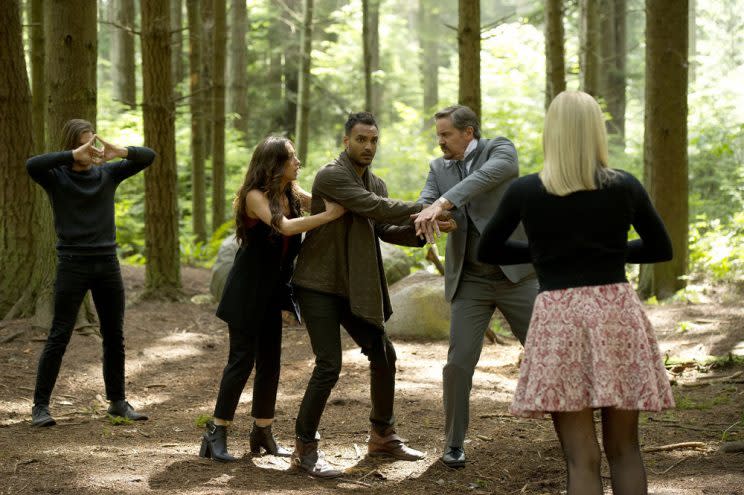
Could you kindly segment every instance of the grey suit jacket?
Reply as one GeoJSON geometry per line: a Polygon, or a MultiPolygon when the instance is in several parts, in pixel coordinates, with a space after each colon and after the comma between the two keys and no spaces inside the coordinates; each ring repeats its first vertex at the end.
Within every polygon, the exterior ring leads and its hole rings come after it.
{"type": "MultiPolygon", "coordinates": [[[[469,175],[462,180],[454,160],[448,162],[442,157],[437,158],[430,163],[430,171],[418,201],[422,203],[431,204],[442,195],[455,205],[451,211],[458,225],[457,229],[448,235],[446,249],[445,272],[445,295],[448,301],[452,300],[457,290],[461,278],[467,239],[467,212],[480,233],[495,213],[507,188],[519,176],[517,152],[511,141],[502,137],[492,139],[480,138],[471,162],[469,175]]],[[[511,282],[515,283],[534,273],[531,263],[518,265],[501,266],[502,271],[511,282]]],[[[510,239],[525,240],[526,237],[521,223],[510,239]]]]}

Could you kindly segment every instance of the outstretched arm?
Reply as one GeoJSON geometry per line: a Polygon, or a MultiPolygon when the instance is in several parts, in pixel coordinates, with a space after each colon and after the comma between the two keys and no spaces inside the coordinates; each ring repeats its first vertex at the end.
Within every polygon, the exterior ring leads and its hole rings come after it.
{"type": "Polygon", "coordinates": [[[527,241],[510,240],[509,238],[517,227],[521,219],[519,196],[514,183],[507,189],[496,213],[488,223],[482,234],[477,255],[480,262],[502,265],[520,264],[532,262],[527,241]]]}
{"type": "MultiPolygon", "coordinates": [[[[329,202],[324,200],[326,211],[309,216],[289,219],[283,215],[279,223],[279,231],[282,235],[289,236],[305,232],[334,220],[338,218],[344,214],[346,210],[341,206],[335,203],[329,202]]],[[[272,215],[269,206],[269,202],[264,193],[255,188],[247,193],[246,210],[246,214],[252,218],[258,218],[267,225],[271,226],[272,215]]]]}

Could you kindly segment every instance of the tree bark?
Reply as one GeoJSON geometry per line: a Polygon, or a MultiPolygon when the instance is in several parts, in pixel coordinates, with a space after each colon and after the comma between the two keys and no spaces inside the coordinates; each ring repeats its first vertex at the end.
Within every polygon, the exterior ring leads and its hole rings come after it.
{"type": "Polygon", "coordinates": [[[135,0],[114,0],[115,14],[115,21],[120,27],[115,27],[112,39],[114,98],[132,108],[136,106],[135,52],[134,43],[135,45],[134,34],[130,31],[134,28],[135,8],[135,0]]]}
{"type": "MultiPolygon", "coordinates": [[[[284,91],[285,113],[283,121],[283,126],[286,131],[286,135],[292,138],[296,137],[296,129],[298,89],[299,81],[298,77],[300,58],[300,47],[298,39],[296,27],[290,24],[282,23],[280,28],[284,35],[282,43],[284,50],[283,72],[284,84],[284,91]]],[[[298,4],[297,0],[286,0],[285,3],[292,12],[298,11],[298,4]]]]}
{"type": "Polygon", "coordinates": [[[172,69],[172,81],[177,95],[179,91],[178,88],[185,76],[183,56],[183,0],[169,0],[171,15],[172,69]]]}
{"type": "Polygon", "coordinates": [[[480,117],[481,111],[480,57],[480,0],[459,0],[458,39],[459,65],[459,103],[469,107],[480,117]]]}
{"type": "Polygon", "coordinates": [[[58,149],[61,142],[61,132],[66,121],[73,118],[83,118],[96,125],[96,104],[97,7],[95,0],[48,0],[45,4],[48,23],[45,21],[45,51],[47,59],[47,84],[46,88],[48,101],[47,128],[47,146],[52,149],[58,149]]]}
{"type": "Polygon", "coordinates": [[[246,69],[247,61],[246,29],[247,21],[247,12],[245,0],[232,0],[231,5],[230,43],[229,76],[229,110],[237,116],[233,121],[233,127],[241,132],[245,140],[249,130],[249,114],[247,96],[247,73],[246,69]]]}
{"type": "Polygon", "coordinates": [[[213,0],[214,17],[213,44],[214,55],[213,62],[213,68],[212,145],[212,231],[217,230],[225,220],[225,74],[227,41],[226,30],[226,9],[225,0],[213,0]]]}
{"type": "Polygon", "coordinates": [[[45,74],[46,70],[44,40],[44,15],[43,0],[30,0],[31,47],[32,108],[33,132],[34,143],[33,150],[35,155],[45,152],[45,127],[46,107],[45,74]]]}
{"type": "Polygon", "coordinates": [[[439,54],[440,26],[440,8],[434,0],[419,0],[419,36],[421,51],[421,70],[423,82],[423,110],[425,126],[430,125],[433,121],[432,115],[436,110],[439,101],[438,88],[439,54]]]}
{"type": "Polygon", "coordinates": [[[644,170],[650,195],[670,234],[675,255],[671,262],[653,264],[652,294],[661,299],[671,296],[686,285],[683,276],[687,273],[688,259],[688,165],[687,147],[688,27],[688,0],[646,0],[646,74],[645,103],[644,170]]]}
{"type": "Polygon", "coordinates": [[[158,152],[158,156],[153,164],[145,170],[145,247],[147,260],[145,297],[175,299],[181,296],[181,286],[179,256],[176,162],[175,157],[175,109],[172,94],[171,67],[170,14],[167,2],[148,2],[142,2],[142,58],[143,80],[143,112],[145,144],[158,152]]]}
{"type": "Polygon", "coordinates": [[[34,134],[31,112],[32,103],[23,49],[20,7],[18,0],[10,0],[0,11],[0,65],[0,112],[3,122],[0,129],[0,234],[0,319],[11,319],[35,314],[37,300],[49,300],[55,263],[50,208],[45,194],[41,188],[32,182],[25,169],[25,160],[32,154],[34,134]]]}
{"type": "Polygon", "coordinates": [[[626,0],[602,0],[601,19],[601,61],[600,94],[604,99],[607,110],[611,117],[607,122],[607,128],[610,138],[621,144],[624,142],[625,113],[626,99],[625,95],[626,83],[626,60],[627,56],[626,39],[626,0]]]}
{"type": "Polygon", "coordinates": [[[546,67],[546,84],[545,105],[546,111],[555,96],[566,89],[565,70],[565,59],[563,13],[563,4],[562,0],[545,0],[544,4],[545,16],[545,45],[546,67]]]}
{"type": "Polygon", "coordinates": [[[379,40],[379,0],[362,0],[363,20],[363,30],[362,28],[365,84],[365,109],[377,116],[380,112],[381,100],[381,92],[382,88],[377,73],[380,69],[379,40]]]}
{"type": "Polygon", "coordinates": [[[298,97],[298,108],[296,125],[297,135],[296,143],[297,155],[301,163],[306,163],[308,145],[309,131],[309,117],[310,109],[309,92],[311,72],[311,58],[313,26],[313,0],[304,0],[303,13],[303,21],[301,35],[301,54],[299,74],[298,97]]]}
{"type": "Polygon", "coordinates": [[[581,87],[583,91],[595,97],[599,96],[600,51],[599,40],[600,21],[599,12],[599,0],[580,0],[580,11],[581,27],[580,32],[581,44],[580,53],[581,87]]]}
{"type": "Polygon", "coordinates": [[[214,29],[214,9],[212,0],[202,0],[201,4],[203,36],[202,41],[202,82],[204,90],[204,113],[206,121],[205,130],[205,155],[208,159],[212,154],[212,138],[213,124],[212,120],[213,92],[213,76],[214,50],[213,43],[214,37],[213,33],[214,29]]]}
{"type": "Polygon", "coordinates": [[[203,32],[201,22],[200,0],[187,0],[187,8],[189,31],[189,59],[190,75],[189,80],[191,124],[191,188],[192,210],[192,229],[196,242],[205,242],[207,238],[206,215],[205,151],[205,134],[204,99],[202,77],[202,40],[203,32]]]}

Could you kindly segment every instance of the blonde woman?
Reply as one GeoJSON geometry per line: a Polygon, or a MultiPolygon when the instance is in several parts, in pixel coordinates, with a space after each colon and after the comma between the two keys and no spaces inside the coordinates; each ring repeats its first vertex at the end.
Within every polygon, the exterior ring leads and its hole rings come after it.
{"type": "Polygon", "coordinates": [[[668,234],[642,185],[629,173],[608,168],[607,137],[600,107],[590,95],[575,90],[559,93],[547,111],[543,141],[545,160],[543,171],[517,179],[506,192],[498,211],[485,229],[479,249],[479,260],[496,264],[534,263],[540,287],[526,341],[518,385],[510,411],[517,416],[538,417],[550,412],[568,467],[568,495],[601,494],[600,453],[593,422],[593,410],[601,409],[603,443],[611,471],[613,494],[647,494],[647,483],[638,440],[638,410],[658,411],[675,405],[653,331],[640,301],[625,277],[625,263],[650,263],[670,260],[673,254],[668,234]],[[512,241],[508,239],[521,220],[525,226],[528,241],[512,241]],[[628,241],[628,232],[632,224],[641,239],[628,241]]]}

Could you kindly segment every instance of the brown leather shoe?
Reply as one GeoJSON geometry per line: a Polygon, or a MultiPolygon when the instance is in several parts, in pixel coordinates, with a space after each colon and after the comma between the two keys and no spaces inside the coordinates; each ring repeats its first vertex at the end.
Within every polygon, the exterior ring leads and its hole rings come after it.
{"type": "Polygon", "coordinates": [[[293,468],[301,470],[314,477],[321,478],[335,478],[343,475],[342,471],[333,468],[325,461],[323,453],[318,450],[318,441],[306,443],[296,438],[295,449],[291,457],[291,464],[293,468]]]}
{"type": "Polygon", "coordinates": [[[390,456],[400,460],[415,461],[425,458],[425,453],[406,446],[401,437],[399,437],[395,431],[394,427],[389,426],[380,434],[373,426],[368,443],[368,452],[370,456],[390,456]]]}

